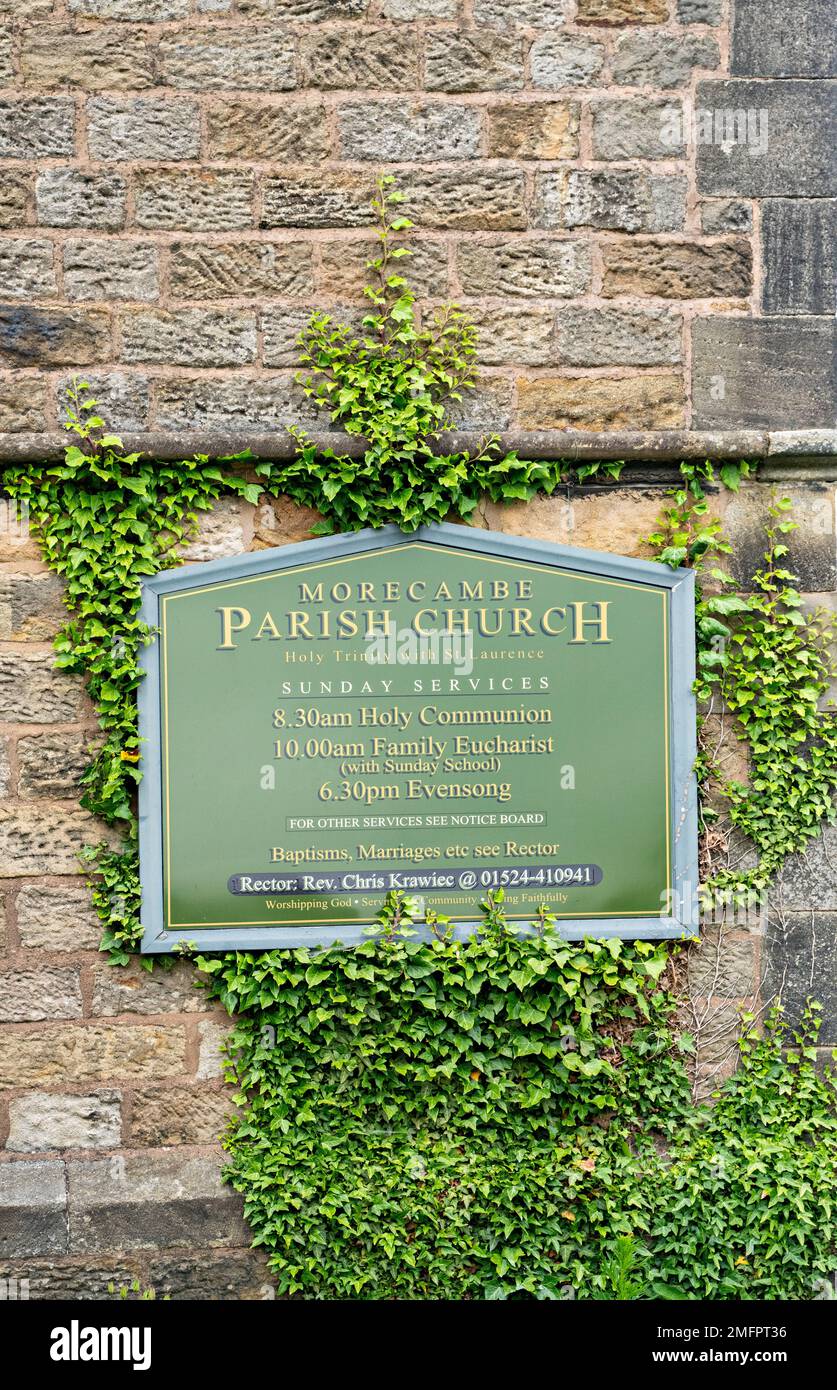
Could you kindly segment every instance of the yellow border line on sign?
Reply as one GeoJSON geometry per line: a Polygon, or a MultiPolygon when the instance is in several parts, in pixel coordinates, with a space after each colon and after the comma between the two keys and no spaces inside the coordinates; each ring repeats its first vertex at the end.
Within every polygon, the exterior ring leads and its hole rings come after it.
{"type": "MultiPolygon", "coordinates": [[[[173,922],[171,910],[171,818],[168,731],[168,681],[166,609],[169,602],[239,585],[268,581],[310,570],[348,563],[363,558],[366,554],[381,555],[402,551],[406,548],[460,555],[466,552],[455,546],[410,542],[403,544],[321,562],[310,561],[299,566],[243,579],[227,580],[178,593],[161,596],[161,622],[163,727],[165,798],[164,832],[166,845],[166,930],[190,928],[222,929],[243,926],[265,926],[280,930],[321,924],[336,925],[365,925],[366,918],[308,917],[277,922],[270,920],[207,922],[173,922]]],[[[636,584],[616,579],[602,579],[548,563],[513,561],[481,554],[477,557],[481,562],[531,570],[534,565],[592,583],[617,586],[651,594],[657,593],[662,600],[663,634],[663,659],[666,867],[667,887],[672,888],[670,784],[667,591],[654,585],[636,584]]],[[[557,918],[602,920],[617,917],[662,916],[664,909],[658,905],[652,909],[590,913],[572,912],[549,914],[557,918]]],[[[474,914],[451,916],[450,921],[470,921],[474,914]]],[[[530,920],[532,913],[510,916],[510,921],[530,920]]]]}

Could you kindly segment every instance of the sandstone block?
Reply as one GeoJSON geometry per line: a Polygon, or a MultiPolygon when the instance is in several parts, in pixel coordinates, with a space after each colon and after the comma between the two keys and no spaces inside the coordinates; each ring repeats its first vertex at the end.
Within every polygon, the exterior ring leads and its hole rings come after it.
{"type": "Polygon", "coordinates": [[[473,30],[429,32],[426,40],[425,83],[428,90],[456,92],[506,90],[522,89],[524,80],[523,47],[519,36],[503,31],[473,30]]]}
{"type": "Polygon", "coordinates": [[[193,102],[140,98],[128,99],[99,96],[89,101],[87,106],[88,144],[91,156],[94,160],[147,161],[161,160],[172,161],[197,158],[200,152],[200,114],[198,106],[193,102]]]}
{"type": "Polygon", "coordinates": [[[625,378],[585,378],[555,377],[518,380],[518,416],[522,428],[586,429],[591,431],[660,429],[681,427],[684,419],[685,396],[682,378],[673,374],[651,374],[625,378]]]}
{"type": "Polygon", "coordinates": [[[457,270],[464,294],[476,296],[495,295],[515,298],[546,297],[575,297],[589,290],[591,274],[590,250],[587,243],[573,240],[539,240],[521,239],[485,244],[469,239],[457,244],[457,270]]]}
{"type": "Polygon", "coordinates": [[[101,925],[93,909],[90,890],[86,884],[77,886],[65,885],[40,884],[22,886],[16,901],[18,930],[22,946],[29,948],[59,951],[94,950],[98,948],[102,932],[101,925]]]}
{"type": "Polygon", "coordinates": [[[51,723],[70,722],[78,718],[84,707],[84,695],[82,683],[79,678],[56,671],[52,654],[39,654],[0,652],[0,706],[9,722],[51,723]]]}
{"type": "Polygon", "coordinates": [[[57,293],[54,268],[54,250],[51,242],[44,239],[16,239],[0,241],[0,296],[7,299],[25,299],[51,297],[57,293]]]}
{"type": "Polygon", "coordinates": [[[402,102],[357,102],[340,105],[337,114],[340,147],[343,157],[349,159],[387,161],[431,161],[478,157],[480,153],[481,115],[476,108],[438,102],[426,105],[407,105],[402,102]]]}
{"type": "Polygon", "coordinates": [[[529,102],[489,108],[488,116],[488,152],[490,157],[551,160],[577,158],[579,149],[578,138],[579,122],[578,107],[572,104],[553,102],[529,102]]]}
{"type": "Polygon", "coordinates": [[[0,1058],[0,1088],[23,1088],[62,1085],[71,1077],[76,1085],[104,1082],[158,1079],[184,1075],[186,1052],[185,1031],[179,1025],[88,1025],[78,1023],[8,1034],[0,1058]]]}
{"type": "Polygon", "coordinates": [[[569,365],[590,367],[613,365],[646,366],[676,364],[682,359],[682,318],[665,310],[653,309],[602,310],[570,307],[559,310],[556,323],[556,342],[560,361],[569,365]]]}
{"type": "Polygon", "coordinates": [[[290,102],[285,98],[280,104],[235,99],[212,103],[207,112],[208,150],[210,159],[234,159],[280,163],[290,160],[304,163],[325,158],[328,152],[329,141],[325,107],[316,101],[290,102]]]}
{"type": "Polygon", "coordinates": [[[299,53],[304,85],[325,90],[342,90],[375,89],[401,91],[416,87],[418,79],[418,50],[416,34],[386,28],[380,29],[353,27],[304,34],[299,40],[299,53]]]}
{"type": "Polygon", "coordinates": [[[244,241],[210,244],[186,240],[172,244],[170,252],[170,283],[173,296],[188,299],[216,299],[237,296],[268,298],[311,294],[313,289],[312,253],[310,244],[301,242],[283,243],[244,241]]]}
{"type": "Polygon", "coordinates": [[[242,229],[253,225],[253,179],[249,173],[236,171],[210,172],[162,171],[139,171],[135,179],[136,221],[140,227],[159,229],[217,231],[242,229]]]}
{"type": "Polygon", "coordinates": [[[0,363],[10,366],[36,366],[40,367],[84,365],[104,361],[110,356],[110,316],[105,310],[48,309],[19,305],[0,305],[0,363]]]}
{"type": "Polygon", "coordinates": [[[94,174],[71,168],[51,168],[38,174],[35,186],[38,223],[43,226],[62,227],[86,227],[99,231],[116,230],[124,226],[126,209],[126,180],[117,173],[94,174]]]}
{"type": "Polygon", "coordinates": [[[122,357],[128,363],[151,363],[197,367],[238,366],[254,361],[256,353],[256,321],[253,313],[240,310],[192,309],[183,308],[175,310],[132,310],[121,315],[119,324],[122,340],[122,357]]]}
{"type": "Polygon", "coordinates": [[[146,301],[158,299],[159,294],[158,250],[152,245],[116,239],[91,238],[68,241],[63,249],[65,291],[68,298],[74,300],[133,300],[146,301]]]}
{"type": "Polygon", "coordinates": [[[0,572],[0,641],[42,641],[51,639],[67,619],[67,611],[63,603],[64,587],[59,577],[49,573],[37,574],[0,572]]]}
{"type": "Polygon", "coordinates": [[[110,90],[138,90],[154,85],[152,52],[146,40],[141,34],[105,26],[77,30],[63,25],[42,23],[27,26],[21,33],[20,67],[25,86],[45,88],[63,86],[91,91],[110,90]]]}
{"type": "Polygon", "coordinates": [[[749,243],[742,239],[708,244],[689,242],[641,242],[622,244],[610,243],[603,248],[604,266],[603,292],[606,296],[625,294],[652,295],[671,298],[746,298],[750,293],[752,274],[752,251],[749,243]]]}
{"type": "Polygon", "coordinates": [[[296,85],[292,35],[274,27],[229,26],[216,28],[185,28],[179,32],[163,34],[159,46],[160,77],[163,83],[184,90],[256,90],[261,92],[289,90],[296,85]]]}
{"type": "Polygon", "coordinates": [[[18,740],[19,792],[21,796],[41,796],[63,799],[77,798],[79,794],[81,777],[92,759],[93,733],[71,731],[60,734],[43,734],[22,738],[18,740]]]}
{"type": "Polygon", "coordinates": [[[0,158],[28,160],[43,158],[71,158],[74,153],[75,121],[74,103],[70,97],[32,97],[0,100],[0,158]]]}
{"type": "Polygon", "coordinates": [[[535,39],[530,50],[530,64],[533,86],[540,89],[559,90],[566,87],[591,85],[598,78],[604,65],[606,53],[604,44],[595,39],[579,35],[568,35],[548,33],[535,39]]]}

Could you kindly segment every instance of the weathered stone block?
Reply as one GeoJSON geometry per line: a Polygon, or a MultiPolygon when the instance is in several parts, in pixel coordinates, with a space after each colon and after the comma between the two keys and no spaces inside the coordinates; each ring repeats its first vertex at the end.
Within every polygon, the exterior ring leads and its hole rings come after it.
{"type": "Polygon", "coordinates": [[[603,292],[605,296],[632,294],[677,298],[746,298],[750,293],[752,273],[752,251],[749,242],[741,240],[704,244],[689,242],[661,242],[609,243],[603,247],[604,273],[603,292]]]}
{"type": "Polygon", "coordinates": [[[479,388],[464,393],[461,401],[452,403],[449,414],[455,428],[490,433],[507,429],[512,421],[512,383],[506,378],[481,373],[479,388]]]}
{"type": "Polygon", "coordinates": [[[781,199],[765,200],[762,210],[762,308],[766,314],[830,315],[834,313],[837,284],[837,200],[806,201],[781,199]]]}
{"type": "Polygon", "coordinates": [[[165,1088],[156,1087],[136,1092],[133,1099],[131,1123],[131,1141],[133,1146],[144,1145],[156,1147],[180,1144],[201,1145],[216,1143],[234,1109],[228,1092],[207,1089],[165,1088]]]}
{"type": "Polygon", "coordinates": [[[30,204],[34,202],[34,179],[31,173],[16,172],[10,169],[5,169],[0,184],[0,229],[17,228],[28,224],[31,220],[28,210],[30,204]]]}
{"type": "Polygon", "coordinates": [[[160,80],[165,84],[185,90],[257,90],[261,92],[289,90],[296,85],[292,36],[274,27],[226,26],[217,28],[190,28],[162,35],[159,45],[160,80]]]}
{"type": "Polygon", "coordinates": [[[241,1215],[241,1199],[221,1182],[222,1156],[192,1156],[164,1152],[128,1155],[117,1165],[106,1159],[70,1160],[67,1166],[69,1188],[70,1248],[73,1253],[88,1253],[105,1249],[136,1250],[196,1245],[200,1247],[249,1243],[249,1237],[241,1215]]]}
{"type": "Polygon", "coordinates": [[[411,179],[410,196],[410,215],[421,226],[485,231],[522,229],[527,225],[523,199],[523,176],[520,170],[499,168],[467,173],[449,169],[417,174],[411,179]]]}
{"type": "Polygon", "coordinates": [[[661,98],[632,97],[601,100],[593,107],[593,158],[600,160],[621,160],[633,158],[656,159],[669,159],[683,156],[682,104],[661,98]]]}
{"type": "Polygon", "coordinates": [[[46,98],[35,97],[3,99],[0,103],[0,159],[26,159],[73,157],[74,152],[75,124],[75,110],[72,97],[56,97],[46,98]]]}
{"type": "Polygon", "coordinates": [[[182,230],[220,231],[246,228],[253,224],[253,178],[249,173],[236,171],[212,172],[204,170],[200,172],[174,171],[139,171],[135,178],[136,222],[140,227],[182,230]]]}
{"type": "Polygon", "coordinates": [[[4,86],[11,85],[15,79],[13,56],[12,33],[10,29],[4,27],[0,32],[0,82],[4,86]]]}
{"type": "Polygon", "coordinates": [[[833,912],[790,912],[776,918],[768,930],[765,942],[765,996],[771,999],[778,995],[785,1010],[788,1022],[794,1026],[800,1023],[808,1000],[813,999],[822,1005],[822,1028],[817,1041],[822,1046],[837,1047],[837,915],[833,912]]]}
{"type": "Polygon", "coordinates": [[[584,23],[609,25],[650,24],[664,23],[668,17],[668,7],[667,0],[579,0],[577,10],[577,23],[584,23]]]}
{"type": "Polygon", "coordinates": [[[758,976],[753,938],[737,939],[722,930],[710,929],[702,934],[700,945],[690,949],[688,959],[688,976],[690,992],[694,995],[710,998],[740,999],[751,998],[758,989],[758,976]]]}
{"type": "Polygon", "coordinates": [[[523,239],[483,244],[470,238],[457,244],[457,272],[464,294],[474,296],[499,295],[505,297],[575,297],[589,290],[591,274],[590,248],[586,242],[570,240],[537,240],[523,239]]]}
{"type": "Polygon", "coordinates": [[[400,91],[416,87],[418,80],[418,47],[416,34],[387,28],[379,29],[353,27],[304,34],[299,41],[299,54],[304,85],[325,90],[342,90],[375,89],[400,91]]]}
{"type": "Polygon", "coordinates": [[[41,734],[19,739],[17,748],[20,772],[19,779],[19,795],[24,796],[44,796],[59,799],[70,799],[79,795],[81,777],[91,760],[92,733],[70,731],[62,734],[41,734]]]}
{"type": "Polygon", "coordinates": [[[517,26],[529,28],[554,28],[566,22],[569,17],[570,5],[568,0],[474,0],[474,19],[476,23],[499,27],[508,26],[517,26]]]}
{"type": "Polygon", "coordinates": [[[362,19],[368,7],[368,0],[238,0],[237,11],[241,14],[249,16],[266,15],[289,21],[315,22],[323,20],[362,19]]]}
{"type": "Polygon", "coordinates": [[[603,230],[636,231],[672,231],[681,229],[684,224],[687,186],[684,176],[655,176],[632,170],[606,171],[572,170],[535,175],[534,225],[545,228],[570,228],[588,226],[603,230]]]}
{"type": "Polygon", "coordinates": [[[55,951],[97,950],[103,930],[92,906],[90,889],[86,884],[78,886],[39,884],[22,886],[16,901],[18,931],[22,945],[27,948],[55,951]]]}
{"type": "Polygon", "coordinates": [[[0,572],[0,641],[39,641],[50,640],[67,619],[67,611],[63,601],[64,595],[63,583],[58,576],[48,573],[37,574],[0,572]]]}
{"type": "Polygon", "coordinates": [[[837,825],[825,825],[820,835],[811,841],[805,853],[792,856],[785,863],[779,877],[780,902],[783,912],[809,912],[837,913],[837,883],[833,871],[833,866],[837,852],[837,825]]]}
{"type": "Polygon", "coordinates": [[[197,158],[200,152],[200,114],[198,106],[193,102],[140,98],[129,99],[100,96],[89,101],[87,106],[88,144],[91,156],[95,160],[125,160],[129,161],[180,160],[197,158]]]}
{"type": "Polygon", "coordinates": [[[795,7],[792,24],[788,22],[788,10],[781,0],[736,0],[733,12],[731,55],[731,73],[738,75],[760,77],[802,77],[819,78],[837,76],[837,28],[831,6],[818,0],[795,7]]]}
{"type": "Polygon", "coordinates": [[[130,1287],[137,1274],[137,1267],[117,1258],[91,1260],[55,1257],[46,1261],[40,1261],[29,1258],[24,1261],[0,1260],[0,1278],[28,1279],[30,1300],[61,1301],[79,1299],[86,1301],[113,1301],[115,1295],[108,1288],[109,1283],[117,1289],[130,1287]]]}
{"type": "Polygon", "coordinates": [[[71,168],[51,168],[38,174],[35,186],[38,221],[40,225],[58,227],[88,227],[99,231],[120,229],[124,224],[126,207],[126,183],[122,176],[114,173],[94,174],[71,168]]]}
{"type": "MultiPolygon", "coordinates": [[[[19,374],[13,374],[0,379],[0,432],[15,432],[42,431],[45,427],[46,383],[40,379],[19,374]]],[[[19,527],[9,528],[5,523],[0,529],[0,560],[13,559],[27,547],[27,538],[20,533],[19,527]]],[[[37,558],[38,550],[34,550],[31,558],[37,558]]],[[[29,542],[27,552],[31,550],[34,542],[29,542]]],[[[3,519],[7,523],[8,509],[3,519]]]]}
{"type": "Polygon", "coordinates": [[[752,203],[742,200],[729,199],[704,201],[700,204],[701,227],[705,235],[721,235],[729,233],[751,233],[753,224],[752,203]]]}
{"type": "Polygon", "coordinates": [[[312,527],[322,519],[320,514],[309,508],[299,506],[288,497],[280,495],[277,499],[263,497],[254,513],[254,540],[251,549],[260,549],[294,543],[311,538],[312,527]]]}
{"type": "Polygon", "coordinates": [[[151,245],[117,239],[109,240],[91,238],[67,241],[63,249],[65,294],[71,300],[133,300],[148,301],[159,297],[159,273],[157,248],[151,245]]]}
{"type": "Polygon", "coordinates": [[[367,176],[350,173],[309,169],[265,178],[263,185],[263,209],[260,223],[261,227],[349,227],[368,226],[373,219],[369,201],[373,195],[373,180],[367,176]]]}
{"type": "Polygon", "coordinates": [[[476,108],[450,103],[435,103],[424,105],[406,105],[403,100],[396,102],[366,102],[342,104],[337,111],[340,148],[343,158],[384,161],[429,161],[478,157],[481,152],[480,144],[481,128],[480,112],[476,108]]]}
{"type": "Polygon", "coordinates": [[[54,250],[52,242],[39,239],[28,240],[17,238],[0,242],[0,296],[9,299],[26,299],[54,296],[57,291],[53,262],[54,250]]]}
{"type": "Polygon", "coordinates": [[[808,428],[833,428],[835,411],[834,368],[834,320],[827,320],[733,318],[697,319],[692,327],[694,427],[699,428],[793,429],[804,419],[808,428]]]}
{"type": "Polygon", "coordinates": [[[518,417],[523,428],[587,429],[595,432],[624,429],[634,430],[676,428],[684,424],[685,394],[682,378],[672,374],[649,375],[622,378],[560,377],[522,378],[518,380],[518,417]]]}
{"type": "Polygon", "coordinates": [[[695,69],[715,70],[720,62],[717,41],[713,38],[701,35],[630,33],[617,40],[612,65],[613,81],[620,86],[650,86],[667,90],[687,86],[695,69]]]}
{"type": "Polygon", "coordinates": [[[110,356],[110,317],[105,310],[37,309],[22,305],[0,305],[0,363],[12,366],[37,366],[41,367],[79,365],[104,361],[110,356]]]}
{"type": "Polygon", "coordinates": [[[175,310],[131,310],[121,315],[119,324],[122,340],[122,357],[127,362],[203,367],[244,365],[254,360],[257,347],[255,314],[241,310],[194,309],[183,308],[175,310]]]}
{"type": "Polygon", "coordinates": [[[103,26],[79,30],[58,24],[34,24],[24,28],[21,35],[20,70],[25,85],[43,87],[65,86],[85,90],[140,90],[154,84],[152,51],[144,36],[135,32],[103,26]]]}
{"type": "MultiPolygon", "coordinates": [[[[217,1255],[203,1250],[199,1262],[188,1256],[150,1255],[146,1265],[150,1285],[158,1291],[158,1297],[168,1295],[172,1301],[213,1300],[259,1300],[274,1297],[275,1286],[265,1264],[264,1258],[258,1251],[225,1249],[217,1255]]],[[[412,5],[416,0],[407,0],[412,5]]]]}
{"type": "MultiPolygon", "coordinates": [[[[11,780],[11,776],[9,756],[9,741],[5,738],[0,738],[0,797],[5,797],[9,795],[11,780]]],[[[5,900],[0,898],[0,921],[4,933],[5,931],[5,900]]],[[[2,948],[5,949],[6,942],[4,934],[2,941],[2,948]]]]}
{"type": "Polygon", "coordinates": [[[552,159],[577,158],[579,147],[579,114],[577,105],[557,102],[527,102],[488,108],[488,153],[491,158],[552,159]]]}
{"type": "Polygon", "coordinates": [[[317,414],[287,373],[258,378],[238,377],[182,377],[160,380],[155,387],[157,424],[159,428],[174,429],[196,428],[257,430],[284,429],[295,423],[316,421],[317,414]]]}
{"type": "Polygon", "coordinates": [[[217,1079],[223,1076],[224,1046],[230,1031],[230,1025],[213,1019],[201,1021],[198,1026],[199,1038],[199,1057],[196,1077],[203,1080],[217,1079]]]}
{"type": "MultiPolygon", "coordinates": [[[[110,426],[118,431],[140,431],[147,428],[149,408],[149,383],[147,377],[138,373],[114,372],[103,374],[85,372],[85,377],[99,406],[110,426]]],[[[56,393],[56,400],[59,419],[67,419],[68,398],[67,391],[73,380],[71,376],[58,382],[56,393]]]]}
{"type": "Polygon", "coordinates": [[[216,299],[235,296],[252,296],[260,299],[311,294],[313,290],[312,251],[310,244],[301,242],[285,243],[239,241],[219,244],[184,241],[174,243],[170,250],[170,286],[174,297],[189,299],[216,299]]]}
{"type": "Polygon", "coordinates": [[[556,321],[556,343],[559,361],[574,366],[632,365],[647,366],[679,363],[682,352],[682,318],[661,309],[629,309],[605,310],[569,307],[559,310],[556,321]]]}
{"type": "Polygon", "coordinates": [[[68,1239],[67,1222],[67,1195],[63,1164],[59,1161],[39,1162],[20,1161],[0,1164],[0,1237],[3,1259],[28,1256],[60,1254],[66,1251],[68,1239]]]}
{"type": "Polygon", "coordinates": [[[182,1025],[130,1025],[122,1023],[113,1025],[71,1024],[7,1034],[0,1059],[0,1088],[24,1088],[65,1084],[69,1076],[76,1085],[103,1082],[158,1079],[184,1075],[186,1063],[186,1036],[182,1025]]]}
{"type": "Polygon", "coordinates": [[[52,654],[37,654],[0,652],[0,705],[8,721],[37,723],[70,722],[78,718],[83,707],[84,695],[81,679],[55,671],[52,654]]]}
{"type": "Polygon", "coordinates": [[[515,90],[524,87],[523,46],[520,38],[507,32],[476,29],[465,31],[429,32],[426,39],[425,84],[428,90],[458,92],[504,90],[515,90]]]}
{"type": "Polygon", "coordinates": [[[492,307],[470,306],[469,317],[479,331],[479,360],[487,365],[523,363],[531,365],[549,365],[555,362],[556,356],[553,338],[554,314],[551,308],[515,305],[510,307],[492,307]]]}
{"type": "Polygon", "coordinates": [[[285,99],[279,104],[251,101],[231,100],[214,103],[207,111],[208,154],[210,159],[236,159],[279,163],[288,160],[307,162],[323,159],[328,155],[329,143],[326,108],[316,101],[290,102],[285,99]]]}
{"type": "MultiPolygon", "coordinates": [[[[792,517],[799,527],[782,538],[789,550],[782,564],[797,575],[799,589],[807,593],[823,594],[837,588],[837,545],[835,541],[834,491],[832,485],[811,483],[806,486],[782,485],[782,495],[790,498],[793,504],[792,517]]],[[[751,588],[754,573],[763,567],[766,542],[765,528],[769,521],[770,492],[767,488],[749,487],[730,497],[724,513],[724,532],[733,544],[733,554],[724,562],[741,588],[751,588]]]]}
{"type": "Polygon", "coordinates": [[[715,25],[719,24],[722,16],[722,0],[676,0],[676,12],[678,20],[683,24],[700,24],[715,25]]]}
{"type": "Polygon", "coordinates": [[[33,874],[77,874],[81,872],[79,855],[84,846],[100,839],[100,827],[91,816],[81,810],[65,809],[57,805],[28,804],[0,806],[0,877],[16,877],[33,874]]]}
{"type": "Polygon", "coordinates": [[[80,1018],[82,1014],[82,1001],[78,968],[52,968],[0,972],[0,1022],[8,1023],[31,1022],[58,1019],[80,1018]]]}
{"type": "Polygon", "coordinates": [[[557,91],[568,86],[589,86],[598,77],[604,65],[606,50],[602,43],[594,39],[579,35],[550,34],[539,36],[533,43],[530,50],[530,66],[533,87],[557,91]]]}
{"type": "Polygon", "coordinates": [[[189,539],[178,546],[178,553],[182,561],[187,563],[202,562],[245,553],[249,550],[253,534],[253,507],[235,498],[221,498],[209,512],[198,512],[196,527],[189,539]]]}
{"type": "Polygon", "coordinates": [[[97,19],[155,24],[188,17],[191,0],[67,0],[70,13],[97,19]]]}
{"type": "MultiPolygon", "coordinates": [[[[368,261],[378,255],[378,243],[364,238],[360,240],[328,240],[319,242],[320,264],[317,280],[317,290],[339,304],[364,299],[363,290],[369,278],[368,261]]],[[[448,290],[448,267],[447,248],[443,242],[428,238],[405,242],[411,253],[409,259],[402,263],[417,294],[423,296],[445,297],[448,290]]]]}
{"type": "Polygon", "coordinates": [[[832,155],[837,140],[835,104],[828,85],[815,81],[742,81],[708,81],[698,84],[696,104],[698,190],[703,194],[725,194],[752,197],[825,197],[837,195],[837,164],[832,155]]]}
{"type": "Polygon", "coordinates": [[[54,9],[54,0],[0,0],[0,16],[8,16],[20,21],[49,17],[54,9]]]}
{"type": "Polygon", "coordinates": [[[659,490],[632,489],[621,492],[616,507],[611,490],[574,490],[549,497],[541,495],[524,504],[489,504],[485,510],[489,527],[512,535],[648,559],[649,548],[641,538],[654,530],[662,502],[659,490]]]}
{"type": "MultiPolygon", "coordinates": [[[[293,367],[299,365],[299,353],[298,338],[308,325],[312,310],[308,308],[275,307],[266,309],[262,315],[263,347],[263,362],[270,367],[293,367]]],[[[338,305],[330,308],[334,323],[349,326],[357,335],[362,333],[362,318],[366,310],[338,305]]]]}
{"type": "Polygon", "coordinates": [[[95,967],[93,985],[93,1013],[97,1016],[110,1016],[124,1014],[156,1014],[206,1011],[206,995],[197,989],[196,971],[185,962],[180,962],[170,970],[148,973],[132,961],[131,965],[116,969],[104,963],[95,967]]]}
{"type": "MultiPolygon", "coordinates": [[[[383,0],[382,17],[389,19],[403,21],[427,18],[436,19],[453,19],[457,18],[458,0],[383,0]]],[[[366,0],[358,0],[357,10],[361,16],[364,12],[366,0]]]]}

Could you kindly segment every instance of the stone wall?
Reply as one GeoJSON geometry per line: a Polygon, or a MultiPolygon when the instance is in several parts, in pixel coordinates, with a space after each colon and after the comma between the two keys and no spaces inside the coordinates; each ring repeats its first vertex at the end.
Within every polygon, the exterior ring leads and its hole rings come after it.
{"type": "MultiPolygon", "coordinates": [[[[238,1198],[218,1180],[222,1154],[216,1139],[228,1108],[217,1057],[227,1018],[205,1006],[192,965],[180,963],[170,971],[110,967],[97,951],[98,931],[75,854],[107,832],[77,808],[77,778],[96,725],[80,679],[55,671],[50,640],[65,615],[59,583],[45,570],[31,541],[5,534],[0,552],[0,1155],[0,1278],[28,1279],[30,1297],[108,1297],[106,1285],[136,1277],[173,1297],[260,1298],[271,1294],[260,1259],[249,1251],[238,1198]]],[[[825,1004],[824,1048],[837,1045],[837,830],[831,828],[771,889],[766,912],[705,923],[704,945],[689,953],[686,1019],[699,1040],[698,1094],[705,1094],[735,1064],[734,1037],[742,1005],[761,1011],[781,992],[794,1013],[810,993],[825,1004]]],[[[648,554],[639,539],[653,528],[668,481],[663,471],[633,468],[617,488],[580,487],[526,504],[482,508],[478,523],[493,530],[632,555],[648,554]]],[[[791,559],[809,603],[837,608],[834,485],[812,471],[783,488],[793,499],[800,530],[791,537],[791,559]]],[[[202,520],[200,533],[184,552],[184,559],[203,561],[305,538],[314,517],[288,504],[224,502],[202,520]]],[[[745,585],[761,552],[760,522],[770,499],[769,482],[747,485],[740,494],[714,493],[711,502],[735,544],[735,575],[745,585]]],[[[740,746],[724,727],[720,710],[712,730],[727,771],[746,776],[740,746]]]]}
{"type": "Polygon", "coordinates": [[[411,267],[425,306],[446,295],[459,298],[482,329],[483,387],[459,412],[462,427],[612,431],[830,428],[834,425],[833,318],[835,28],[828,0],[806,0],[789,15],[781,0],[727,0],[0,0],[0,435],[56,430],[68,377],[78,370],[93,381],[115,428],[175,437],[191,430],[265,432],[316,419],[294,383],[294,339],[313,305],[356,315],[370,241],[368,201],[378,166],[397,171],[420,229],[411,267]]]}

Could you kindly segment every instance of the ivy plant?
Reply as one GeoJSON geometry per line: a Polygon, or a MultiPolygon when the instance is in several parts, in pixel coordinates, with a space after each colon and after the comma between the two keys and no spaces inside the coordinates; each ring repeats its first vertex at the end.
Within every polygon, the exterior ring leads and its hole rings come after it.
{"type": "MultiPolygon", "coordinates": [[[[694,1041],[676,1028],[675,952],[658,942],[564,942],[546,905],[527,936],[507,924],[499,892],[485,901],[482,930],[469,942],[456,942],[444,916],[430,917],[433,939],[419,944],[411,934],[415,905],[397,896],[385,902],[378,928],[354,951],[233,953],[201,960],[204,984],[235,1018],[228,1064],[241,1109],[228,1131],[229,1179],[242,1192],[256,1243],[266,1250],[280,1290],[288,1296],[386,1298],[814,1297],[835,1263],[835,1085],[815,1069],[816,1014],[792,1037],[777,1014],[762,1037],[744,1038],[741,1068],[709,1109],[691,1104],[688,1071],[694,1041]]],[[[27,508],[49,566],[65,580],[69,618],[56,643],[58,666],[86,678],[102,729],[81,789],[82,804],[112,830],[113,840],[87,851],[94,897],[112,962],[127,962],[139,937],[135,802],[139,755],[135,699],[148,632],[139,619],[140,580],[173,563],[200,513],[228,494],[252,502],[281,493],[320,512],[325,530],[394,523],[408,532],[427,519],[472,518],[481,497],[514,502],[586,478],[617,479],[621,464],[522,461],[489,437],[474,453],[441,449],[458,397],[474,383],[475,331],[455,305],[423,317],[402,274],[409,225],[390,180],[382,178],[374,202],[380,241],[359,331],[315,314],[301,341],[304,389],[341,429],[364,442],[358,458],[319,453],[302,431],[294,460],[243,468],[200,458],[165,465],[125,452],[82,383],[73,395],[68,425],[73,438],[60,465],[7,470],[5,486],[27,508]]],[[[739,595],[721,567],[728,546],[707,505],[713,465],[685,463],[653,541],[660,560],[698,568],[699,696],[720,692],[752,752],[751,784],[725,787],[729,817],[757,847],[762,878],[833,815],[834,724],[820,706],[829,674],[826,621],[805,616],[782,557],[790,517],[777,501],[754,593],[739,595]]],[[[720,482],[736,488],[748,467],[724,464],[720,482]]]]}

